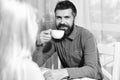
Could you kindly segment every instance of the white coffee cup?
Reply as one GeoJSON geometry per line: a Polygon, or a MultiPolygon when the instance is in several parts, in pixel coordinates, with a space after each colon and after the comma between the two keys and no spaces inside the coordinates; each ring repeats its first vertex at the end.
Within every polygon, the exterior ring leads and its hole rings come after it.
{"type": "Polygon", "coordinates": [[[51,30],[51,36],[55,39],[61,39],[64,35],[64,31],[62,30],[51,30]]]}

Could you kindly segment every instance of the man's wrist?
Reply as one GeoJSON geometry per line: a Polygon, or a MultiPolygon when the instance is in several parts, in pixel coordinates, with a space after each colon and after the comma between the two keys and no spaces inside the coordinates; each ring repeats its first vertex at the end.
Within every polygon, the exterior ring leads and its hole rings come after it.
{"type": "Polygon", "coordinates": [[[69,77],[67,69],[63,69],[63,79],[68,79],[69,77]]]}
{"type": "Polygon", "coordinates": [[[44,45],[43,42],[42,44],[40,40],[36,40],[36,45],[37,47],[44,46],[44,45]]]}

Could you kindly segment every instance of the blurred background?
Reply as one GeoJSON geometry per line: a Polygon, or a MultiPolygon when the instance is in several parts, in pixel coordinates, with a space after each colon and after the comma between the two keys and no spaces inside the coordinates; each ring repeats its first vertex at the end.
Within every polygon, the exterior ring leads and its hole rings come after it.
{"type": "MultiPolygon", "coordinates": [[[[115,41],[120,41],[120,10],[120,0],[69,0],[72,1],[76,6],[78,11],[76,19],[76,24],[77,24],[88,29],[93,32],[98,42],[105,43],[107,44],[108,43],[115,41]]],[[[43,27],[44,25],[43,29],[52,28],[54,25],[54,9],[57,2],[62,0],[19,0],[21,1],[25,1],[29,3],[33,6],[38,9],[38,21],[40,24],[42,21],[43,27]],[[42,15],[42,20],[39,19],[42,15]]]]}

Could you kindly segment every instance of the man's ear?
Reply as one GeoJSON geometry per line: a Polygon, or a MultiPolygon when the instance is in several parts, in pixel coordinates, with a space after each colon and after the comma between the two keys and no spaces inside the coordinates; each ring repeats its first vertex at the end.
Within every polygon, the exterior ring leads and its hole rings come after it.
{"type": "Polygon", "coordinates": [[[72,14],[75,19],[76,15],[73,11],[72,13],[72,14]]]}

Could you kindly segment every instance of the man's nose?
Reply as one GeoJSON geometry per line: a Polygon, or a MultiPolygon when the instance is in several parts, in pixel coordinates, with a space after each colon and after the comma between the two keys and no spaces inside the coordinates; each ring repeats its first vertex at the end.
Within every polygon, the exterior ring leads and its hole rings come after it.
{"type": "Polygon", "coordinates": [[[60,23],[63,24],[65,23],[65,20],[63,19],[62,18],[60,23]]]}

